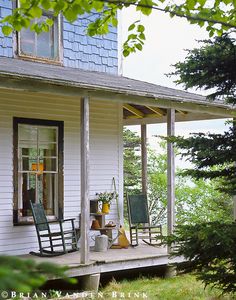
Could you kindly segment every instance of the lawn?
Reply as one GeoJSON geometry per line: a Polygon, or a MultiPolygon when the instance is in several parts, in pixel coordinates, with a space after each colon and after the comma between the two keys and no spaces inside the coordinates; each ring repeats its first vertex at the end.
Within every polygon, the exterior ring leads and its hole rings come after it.
{"type": "Polygon", "coordinates": [[[196,280],[194,276],[190,275],[183,275],[168,279],[156,278],[142,278],[134,280],[125,280],[118,282],[114,280],[108,284],[105,288],[101,289],[96,299],[104,299],[108,300],[113,299],[130,299],[134,300],[137,299],[160,300],[219,300],[223,300],[236,299],[228,296],[220,297],[220,292],[216,290],[208,288],[204,289],[204,285],[199,281],[196,280]]]}

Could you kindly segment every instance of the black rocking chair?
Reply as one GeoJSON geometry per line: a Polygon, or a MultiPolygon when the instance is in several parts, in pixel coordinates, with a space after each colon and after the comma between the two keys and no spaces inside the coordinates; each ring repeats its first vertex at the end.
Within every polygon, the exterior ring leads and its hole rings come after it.
{"type": "Polygon", "coordinates": [[[139,239],[142,239],[146,243],[153,246],[159,246],[162,238],[162,225],[157,225],[151,226],[150,221],[148,208],[147,195],[139,195],[127,195],[127,201],[128,215],[130,231],[130,241],[132,246],[138,246],[139,239]]]}
{"type": "Polygon", "coordinates": [[[74,219],[69,219],[53,221],[48,221],[43,207],[42,203],[33,203],[30,201],[32,212],[37,234],[39,246],[39,253],[31,251],[30,254],[34,255],[47,257],[56,256],[62,255],[67,253],[76,251],[78,250],[77,243],[77,236],[74,224],[74,219]],[[64,229],[62,225],[66,222],[70,222],[70,229],[64,229]],[[52,228],[53,223],[57,227],[53,230],[52,228]],[[57,229],[57,231],[54,230],[57,229]]]}

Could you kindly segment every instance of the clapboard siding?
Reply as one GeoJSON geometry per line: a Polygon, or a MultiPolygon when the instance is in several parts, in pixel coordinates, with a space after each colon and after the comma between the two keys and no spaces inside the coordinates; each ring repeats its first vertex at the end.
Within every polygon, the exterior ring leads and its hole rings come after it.
{"type": "MultiPolygon", "coordinates": [[[[80,100],[75,98],[54,97],[50,95],[42,95],[30,93],[15,93],[12,91],[1,91],[0,94],[0,209],[0,253],[9,254],[24,254],[29,252],[38,248],[35,230],[33,225],[23,226],[13,226],[12,220],[13,216],[13,144],[13,131],[12,127],[13,123],[13,117],[35,118],[53,120],[64,121],[64,218],[76,217],[77,225],[80,211],[80,100]]],[[[96,192],[110,191],[112,188],[112,177],[115,176],[117,183],[117,187],[119,187],[119,177],[121,173],[120,153],[119,151],[121,115],[122,107],[114,102],[100,102],[90,101],[90,147],[91,151],[90,156],[90,197],[94,199],[96,192]]],[[[110,217],[117,218],[116,205],[113,203],[110,217]]]]}

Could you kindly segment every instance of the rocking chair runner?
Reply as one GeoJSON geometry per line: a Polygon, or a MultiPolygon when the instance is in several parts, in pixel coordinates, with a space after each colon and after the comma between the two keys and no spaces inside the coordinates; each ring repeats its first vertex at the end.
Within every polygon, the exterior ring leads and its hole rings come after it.
{"type": "Polygon", "coordinates": [[[47,219],[42,203],[33,203],[30,201],[32,212],[37,234],[39,246],[39,253],[35,252],[30,252],[30,254],[41,256],[46,256],[48,257],[62,255],[66,253],[73,252],[78,250],[77,243],[77,237],[75,228],[74,223],[74,219],[70,219],[60,220],[49,222],[47,219]],[[70,228],[64,230],[63,225],[66,222],[70,222],[70,228]],[[56,231],[51,228],[51,223],[59,227],[59,231],[56,231]]]}
{"type": "Polygon", "coordinates": [[[151,226],[150,221],[148,208],[147,197],[146,195],[140,195],[127,195],[127,199],[128,215],[130,231],[130,241],[132,246],[138,246],[138,240],[141,239],[146,243],[150,245],[157,246],[161,243],[157,241],[162,238],[162,225],[151,226]]]}

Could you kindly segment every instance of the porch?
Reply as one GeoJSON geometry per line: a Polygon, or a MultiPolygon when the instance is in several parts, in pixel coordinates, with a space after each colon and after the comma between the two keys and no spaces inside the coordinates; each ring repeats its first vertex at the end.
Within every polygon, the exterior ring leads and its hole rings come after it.
{"type": "MultiPolygon", "coordinates": [[[[17,165],[13,166],[13,158],[17,156],[17,150],[13,151],[12,138],[14,131],[12,121],[14,117],[64,122],[64,153],[61,157],[62,174],[60,183],[62,203],[60,209],[65,218],[76,218],[77,227],[79,222],[79,214],[81,214],[80,230],[81,230],[80,252],[46,260],[61,264],[66,264],[70,266],[71,276],[79,276],[86,273],[90,274],[122,269],[124,264],[126,269],[142,267],[146,267],[168,263],[167,251],[156,248],[149,247],[124,250],[110,250],[105,253],[96,253],[89,250],[89,235],[90,223],[89,202],[99,192],[110,189],[112,176],[116,179],[119,196],[119,211],[123,212],[123,166],[122,131],[123,125],[138,124],[142,126],[142,155],[143,191],[146,191],[146,124],[163,122],[167,123],[167,135],[174,135],[174,129],[175,121],[215,118],[236,117],[236,109],[218,102],[214,103],[206,102],[205,97],[118,76],[95,72],[91,72],[56,66],[37,64],[37,69],[32,62],[9,59],[1,59],[0,82],[0,104],[1,118],[0,135],[4,145],[1,150],[2,167],[0,174],[2,181],[2,187],[0,195],[5,200],[1,202],[0,247],[0,252],[15,255],[24,254],[37,249],[35,230],[31,223],[13,225],[12,221],[15,214],[20,212],[17,187],[18,174],[17,165]],[[14,197],[14,205],[12,210],[12,201],[14,197]]],[[[171,233],[174,225],[174,155],[173,146],[168,143],[168,232],[171,233]]],[[[113,221],[118,221],[117,208],[114,203],[113,209],[109,216],[113,221]]],[[[121,224],[123,218],[121,214],[121,224]]]]}
{"type": "Polygon", "coordinates": [[[115,273],[124,270],[130,270],[162,266],[166,266],[171,263],[175,263],[182,262],[183,258],[170,258],[167,252],[167,248],[163,247],[156,247],[147,245],[143,243],[136,247],[130,247],[127,249],[110,249],[106,252],[96,252],[91,248],[90,255],[90,261],[85,264],[80,264],[81,255],[80,251],[75,252],[66,254],[61,256],[47,258],[45,257],[40,257],[29,255],[21,255],[22,258],[32,259],[38,262],[47,262],[54,263],[61,266],[68,266],[69,269],[66,274],[70,277],[77,277],[87,275],[108,273],[109,272],[115,273]]]}

